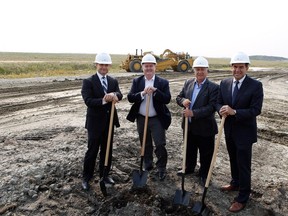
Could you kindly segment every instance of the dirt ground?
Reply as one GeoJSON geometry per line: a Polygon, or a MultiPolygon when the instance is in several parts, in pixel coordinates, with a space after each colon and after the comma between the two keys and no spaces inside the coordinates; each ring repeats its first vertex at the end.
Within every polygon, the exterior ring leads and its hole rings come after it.
{"type": "MultiPolygon", "coordinates": [[[[109,196],[103,197],[99,187],[99,176],[96,169],[95,177],[90,191],[86,192],[81,189],[81,178],[83,159],[87,147],[86,132],[84,128],[86,109],[80,93],[83,77],[51,78],[11,80],[0,80],[0,153],[1,159],[0,168],[1,172],[0,183],[0,214],[12,216],[37,215],[134,215],[193,215],[193,207],[196,201],[201,201],[203,189],[199,184],[198,178],[195,174],[185,177],[185,189],[191,193],[189,207],[173,206],[173,198],[177,189],[181,187],[181,178],[175,174],[182,163],[182,151],[181,108],[176,105],[175,99],[187,78],[191,77],[193,73],[185,73],[166,72],[159,75],[169,80],[172,97],[169,107],[172,113],[172,123],[167,132],[168,166],[168,176],[162,183],[155,178],[155,171],[150,172],[146,187],[141,190],[132,190],[132,170],[139,169],[140,161],[140,146],[135,123],[128,122],[126,118],[130,105],[126,97],[131,85],[132,79],[140,74],[124,73],[110,74],[118,78],[121,90],[124,96],[123,100],[116,105],[119,113],[121,127],[115,130],[113,153],[113,167],[111,173],[117,185],[108,189],[109,196]]],[[[252,176],[252,192],[250,201],[244,210],[237,214],[242,216],[253,215],[262,216],[267,215],[288,215],[288,118],[288,72],[284,70],[263,70],[252,71],[248,74],[258,79],[263,83],[265,95],[262,113],[258,118],[258,142],[253,146],[252,176]]],[[[230,181],[230,174],[229,161],[224,141],[223,135],[205,202],[211,211],[211,215],[233,215],[227,210],[236,193],[224,193],[219,190],[220,186],[230,181]]],[[[230,71],[210,71],[209,79],[218,83],[224,78],[230,76],[230,71]]],[[[219,119],[216,114],[218,125],[220,125],[219,119]]]]}

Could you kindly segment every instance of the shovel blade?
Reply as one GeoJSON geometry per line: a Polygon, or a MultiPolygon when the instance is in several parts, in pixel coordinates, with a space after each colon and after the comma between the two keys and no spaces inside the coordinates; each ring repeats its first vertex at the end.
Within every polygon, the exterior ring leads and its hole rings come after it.
{"type": "Polygon", "coordinates": [[[107,194],[106,186],[104,180],[104,179],[103,177],[100,181],[100,188],[102,193],[106,198],[107,194]]]}
{"type": "Polygon", "coordinates": [[[210,216],[212,212],[209,210],[205,204],[205,203],[200,202],[196,202],[192,210],[192,211],[194,215],[203,216],[210,216]]]}
{"type": "Polygon", "coordinates": [[[133,178],[133,187],[140,188],[144,187],[146,184],[148,176],[148,171],[133,170],[132,176],[133,178]]]}
{"type": "Polygon", "coordinates": [[[188,206],[189,204],[190,199],[190,195],[191,193],[184,190],[176,190],[176,191],[173,202],[175,205],[179,205],[188,206]]]}

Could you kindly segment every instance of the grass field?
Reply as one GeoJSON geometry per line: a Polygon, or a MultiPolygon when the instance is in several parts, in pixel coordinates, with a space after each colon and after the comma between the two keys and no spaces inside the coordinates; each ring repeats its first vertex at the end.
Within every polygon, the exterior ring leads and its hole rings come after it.
{"type": "MultiPolygon", "coordinates": [[[[38,77],[73,75],[90,74],[95,73],[95,69],[93,62],[95,58],[95,54],[67,54],[65,53],[61,54],[35,53],[20,53],[0,52],[0,78],[15,78],[38,77]]],[[[254,60],[251,66],[256,67],[286,68],[288,68],[288,61],[268,61],[254,60]]],[[[209,64],[211,70],[216,69],[220,70],[223,69],[229,69],[229,58],[208,58],[209,64]]],[[[123,71],[119,66],[123,60],[125,60],[127,54],[121,54],[117,55],[113,54],[115,55],[111,55],[113,64],[110,71],[115,73],[123,71]]]]}

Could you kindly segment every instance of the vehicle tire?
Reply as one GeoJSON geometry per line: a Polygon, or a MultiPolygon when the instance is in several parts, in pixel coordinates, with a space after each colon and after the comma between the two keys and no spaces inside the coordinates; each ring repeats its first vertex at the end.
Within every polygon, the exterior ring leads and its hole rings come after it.
{"type": "Polygon", "coordinates": [[[177,71],[180,72],[188,72],[188,71],[190,68],[190,64],[186,61],[180,61],[177,66],[177,71]]]}
{"type": "Polygon", "coordinates": [[[132,60],[129,64],[129,70],[132,72],[140,72],[142,71],[142,67],[141,62],[139,59],[134,59],[136,60],[132,60]]]}

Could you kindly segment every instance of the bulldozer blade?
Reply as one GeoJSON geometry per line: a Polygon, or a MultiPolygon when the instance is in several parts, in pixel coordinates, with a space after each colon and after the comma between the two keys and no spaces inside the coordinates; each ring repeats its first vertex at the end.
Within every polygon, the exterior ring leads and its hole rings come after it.
{"type": "Polygon", "coordinates": [[[188,206],[189,204],[190,199],[190,195],[191,193],[184,190],[176,190],[176,192],[173,200],[173,204],[175,205],[179,205],[188,206]]]}
{"type": "Polygon", "coordinates": [[[141,188],[145,186],[147,181],[148,175],[148,171],[133,170],[132,177],[133,175],[133,188],[141,188]]]}

